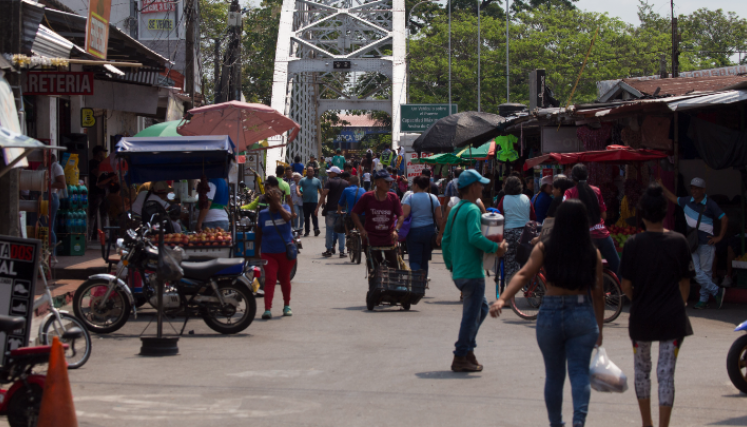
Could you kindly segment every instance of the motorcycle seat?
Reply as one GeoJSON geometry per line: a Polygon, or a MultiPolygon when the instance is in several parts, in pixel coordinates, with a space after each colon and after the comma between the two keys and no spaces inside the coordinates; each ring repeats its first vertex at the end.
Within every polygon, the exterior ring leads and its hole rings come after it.
{"type": "Polygon", "coordinates": [[[244,260],[241,258],[219,258],[206,261],[196,262],[185,261],[181,263],[182,268],[184,272],[184,277],[204,281],[208,281],[211,277],[219,275],[235,275],[243,273],[244,260]]]}
{"type": "Polygon", "coordinates": [[[18,329],[22,328],[26,323],[26,319],[22,317],[15,317],[4,315],[0,315],[0,332],[11,332],[18,329]]]}

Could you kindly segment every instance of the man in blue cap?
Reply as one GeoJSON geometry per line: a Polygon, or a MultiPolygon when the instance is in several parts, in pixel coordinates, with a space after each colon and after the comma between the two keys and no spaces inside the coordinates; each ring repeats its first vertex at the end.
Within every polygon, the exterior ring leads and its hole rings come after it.
{"type": "Polygon", "coordinates": [[[483,253],[495,253],[499,256],[503,256],[508,246],[505,240],[499,245],[483,236],[481,230],[481,211],[476,202],[481,197],[484,185],[490,184],[490,180],[481,176],[476,170],[470,169],[462,173],[458,179],[458,190],[461,195],[462,200],[451,209],[445,228],[442,241],[442,252],[447,269],[451,272],[455,285],[463,293],[463,312],[460,330],[451,369],[456,372],[475,372],[483,370],[483,366],[479,364],[474,354],[477,333],[489,310],[485,294],[485,281],[482,263],[483,253]]]}

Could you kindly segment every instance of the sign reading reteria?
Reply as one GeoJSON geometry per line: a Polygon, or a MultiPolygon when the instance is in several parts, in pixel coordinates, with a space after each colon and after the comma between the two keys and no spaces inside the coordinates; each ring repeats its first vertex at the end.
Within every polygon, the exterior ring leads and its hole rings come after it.
{"type": "MultiPolygon", "coordinates": [[[[408,132],[421,133],[425,131],[436,121],[449,115],[449,104],[405,104],[401,106],[401,132],[408,132]]],[[[452,104],[452,114],[458,113],[458,105],[452,104]]]]}

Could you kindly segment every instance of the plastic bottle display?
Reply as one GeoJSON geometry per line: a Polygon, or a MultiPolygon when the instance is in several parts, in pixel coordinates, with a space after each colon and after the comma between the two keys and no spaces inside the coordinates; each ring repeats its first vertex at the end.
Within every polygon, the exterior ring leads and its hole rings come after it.
{"type": "Polygon", "coordinates": [[[85,209],[88,205],[88,191],[86,187],[82,185],[80,186],[80,190],[81,196],[80,194],[81,202],[81,207],[85,209]]]}

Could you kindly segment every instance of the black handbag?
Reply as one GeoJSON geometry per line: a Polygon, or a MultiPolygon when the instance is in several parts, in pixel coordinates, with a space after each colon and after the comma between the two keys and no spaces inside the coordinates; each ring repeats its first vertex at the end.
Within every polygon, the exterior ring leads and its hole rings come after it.
{"type": "Polygon", "coordinates": [[[538,225],[536,221],[529,221],[525,225],[519,240],[515,259],[522,267],[529,259],[534,246],[531,243],[532,239],[538,236],[537,225],[538,225]]]}
{"type": "Polygon", "coordinates": [[[699,245],[699,240],[698,231],[702,216],[703,212],[706,207],[704,206],[699,214],[697,222],[695,228],[688,232],[686,238],[687,238],[691,253],[695,252],[699,245]]]}
{"type": "MultiPolygon", "coordinates": [[[[430,203],[432,218],[435,228],[436,226],[437,229],[438,225],[436,222],[435,215],[435,211],[431,195],[429,194],[428,196],[430,203]]],[[[431,247],[436,249],[437,245],[437,237],[438,233],[437,232],[432,236],[431,243],[431,247]]]]}
{"type": "Polygon", "coordinates": [[[281,238],[285,242],[286,252],[286,256],[288,260],[296,260],[298,254],[298,250],[291,238],[291,242],[286,242],[282,234],[279,229],[275,223],[274,219],[271,212],[268,212],[274,227],[281,238]]]}

